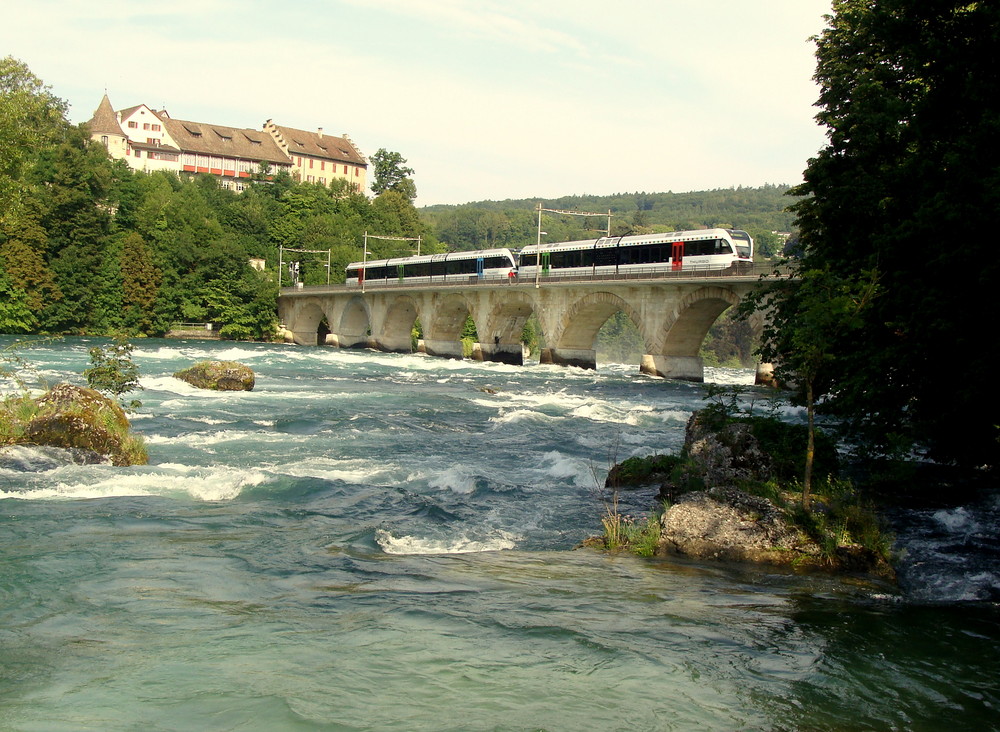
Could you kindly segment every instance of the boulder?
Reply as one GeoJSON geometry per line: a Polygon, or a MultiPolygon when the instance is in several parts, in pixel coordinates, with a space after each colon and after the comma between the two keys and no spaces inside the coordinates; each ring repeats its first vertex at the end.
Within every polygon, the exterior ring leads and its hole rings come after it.
{"type": "Polygon", "coordinates": [[[148,458],[141,440],[129,434],[129,420],[119,404],[93,389],[67,384],[58,384],[37,400],[38,411],[26,424],[21,441],[28,444],[56,447],[76,451],[86,451],[110,460],[113,465],[120,466],[146,463],[148,458]]]}
{"type": "Polygon", "coordinates": [[[743,480],[766,481],[772,477],[773,471],[772,458],[762,450],[758,441],[753,434],[751,424],[745,421],[731,421],[720,427],[703,411],[693,413],[687,424],[683,451],[699,474],[706,486],[732,486],[743,480]]]}
{"type": "Polygon", "coordinates": [[[661,517],[660,547],[663,553],[677,553],[696,558],[784,565],[820,558],[819,546],[805,538],[788,523],[782,511],[767,499],[750,495],[732,487],[719,487],[681,495],[661,517]]]}
{"type": "Polygon", "coordinates": [[[199,388],[224,391],[251,391],[255,385],[255,376],[253,371],[246,365],[233,361],[202,361],[187,369],[174,373],[173,376],[199,388]]]}

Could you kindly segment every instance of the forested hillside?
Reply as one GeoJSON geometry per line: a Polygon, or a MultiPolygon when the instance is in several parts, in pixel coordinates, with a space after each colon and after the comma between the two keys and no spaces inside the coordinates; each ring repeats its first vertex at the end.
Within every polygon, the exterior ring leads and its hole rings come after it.
{"type": "MultiPolygon", "coordinates": [[[[784,240],[772,232],[791,232],[793,215],[786,210],[796,199],[787,195],[789,187],[785,185],[767,185],[757,188],[741,188],[682,193],[625,193],[606,196],[566,196],[541,202],[544,208],[599,213],[605,215],[588,218],[544,213],[542,223],[546,241],[559,241],[600,236],[607,224],[607,211],[612,212],[611,229],[612,235],[718,227],[744,229],[752,234],[762,255],[772,256],[784,240]]],[[[434,228],[439,239],[451,249],[462,250],[498,247],[518,248],[536,241],[537,233],[537,198],[499,201],[483,201],[454,206],[432,206],[421,209],[421,214],[434,228]]]]}

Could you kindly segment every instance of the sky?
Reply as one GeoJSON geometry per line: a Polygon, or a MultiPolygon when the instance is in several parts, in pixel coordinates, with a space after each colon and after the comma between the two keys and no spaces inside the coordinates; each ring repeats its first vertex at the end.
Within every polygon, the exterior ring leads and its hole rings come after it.
{"type": "Polygon", "coordinates": [[[800,182],[807,162],[827,141],[816,121],[815,44],[809,39],[823,31],[832,0],[283,0],[101,0],[22,0],[5,9],[0,27],[0,54],[20,59],[68,105],[71,122],[88,121],[106,91],[115,110],[144,103],[180,119],[259,129],[268,118],[283,126],[348,135],[368,158],[380,148],[400,153],[414,170],[418,206],[516,198],[550,199],[573,194],[605,195],[624,192],[676,192],[800,182]]]}

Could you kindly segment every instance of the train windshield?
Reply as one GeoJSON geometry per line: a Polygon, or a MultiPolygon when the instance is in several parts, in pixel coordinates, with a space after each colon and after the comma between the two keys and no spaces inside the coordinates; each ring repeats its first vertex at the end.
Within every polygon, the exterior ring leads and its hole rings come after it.
{"type": "Polygon", "coordinates": [[[738,257],[747,259],[752,258],[752,239],[745,231],[731,230],[730,233],[736,248],[736,252],[738,257]]]}

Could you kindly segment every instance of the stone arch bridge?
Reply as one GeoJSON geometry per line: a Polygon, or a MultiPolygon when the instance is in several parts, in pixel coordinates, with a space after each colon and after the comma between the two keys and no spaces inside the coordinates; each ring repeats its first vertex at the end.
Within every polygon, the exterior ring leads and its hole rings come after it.
{"type": "MultiPolygon", "coordinates": [[[[407,284],[352,286],[318,286],[282,289],[277,306],[287,339],[302,345],[328,345],[345,348],[369,348],[389,352],[411,352],[411,330],[418,318],[422,326],[424,349],[428,355],[462,359],[461,335],[468,316],[472,316],[480,341],[475,358],[512,364],[524,364],[520,336],[530,314],[536,314],[547,345],[541,352],[540,362],[596,369],[595,341],[599,329],[616,311],[623,311],[635,324],[645,345],[640,370],[651,375],[703,382],[704,372],[699,350],[713,322],[757,285],[762,270],[737,274],[672,272],[650,279],[544,279],[540,283],[478,280],[460,284],[411,285],[407,284]]],[[[759,329],[759,317],[750,322],[759,329]]]]}

